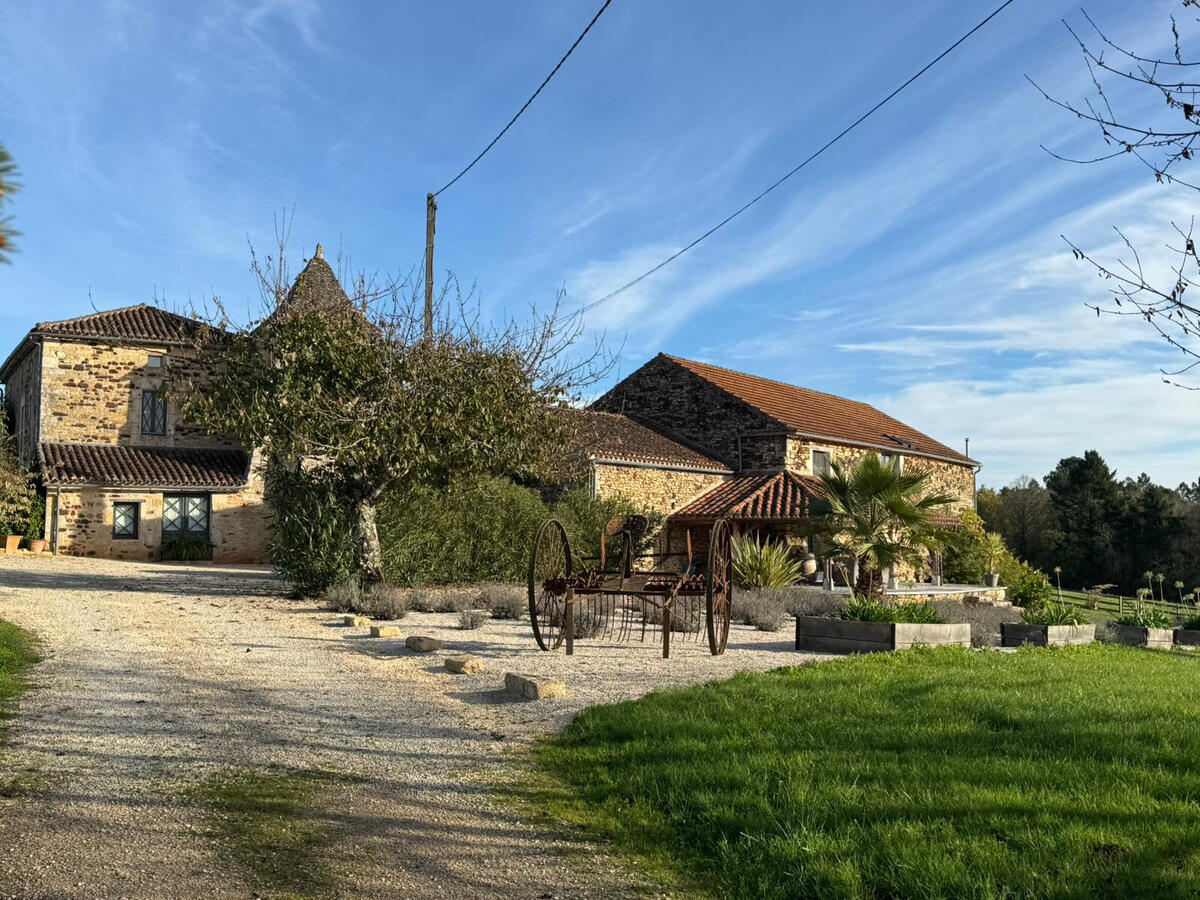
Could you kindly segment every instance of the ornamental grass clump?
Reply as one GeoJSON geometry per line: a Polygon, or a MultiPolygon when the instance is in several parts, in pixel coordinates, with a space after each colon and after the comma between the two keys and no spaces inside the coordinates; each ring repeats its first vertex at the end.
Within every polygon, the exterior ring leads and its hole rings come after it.
{"type": "Polygon", "coordinates": [[[944,624],[946,621],[930,603],[912,603],[895,605],[863,595],[855,595],[847,602],[841,618],[854,621],[913,624],[944,624]]]}
{"type": "Polygon", "coordinates": [[[1030,625],[1049,626],[1077,626],[1083,623],[1083,617],[1081,611],[1070,603],[1053,600],[1048,600],[1038,605],[1026,607],[1021,616],[1023,622],[1030,625]]]}
{"type": "Polygon", "coordinates": [[[1122,626],[1163,629],[1172,628],[1173,620],[1166,612],[1152,607],[1147,604],[1147,595],[1152,596],[1152,589],[1140,589],[1133,610],[1120,616],[1114,620],[1114,624],[1122,626]]]}
{"type": "Polygon", "coordinates": [[[803,576],[802,564],[792,554],[788,546],[764,541],[757,536],[753,538],[738,536],[732,542],[734,579],[737,586],[748,589],[763,588],[782,588],[797,583],[803,576]]]}

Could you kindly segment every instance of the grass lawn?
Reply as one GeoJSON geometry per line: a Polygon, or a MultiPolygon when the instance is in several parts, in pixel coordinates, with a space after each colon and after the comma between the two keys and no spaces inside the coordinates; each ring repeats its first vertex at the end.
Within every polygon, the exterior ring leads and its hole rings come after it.
{"type": "MultiPolygon", "coordinates": [[[[29,686],[24,672],[38,659],[33,636],[7,621],[0,620],[0,723],[11,714],[10,704],[29,686]]],[[[0,729],[0,743],[3,743],[3,733],[0,729]]]]}
{"type": "Polygon", "coordinates": [[[1196,897],[1200,886],[1200,657],[1097,645],[1068,649],[1025,649],[1013,654],[952,649],[907,651],[736,676],[728,681],[649,695],[637,701],[587,710],[565,732],[540,746],[537,755],[555,784],[541,799],[552,816],[589,826],[627,851],[676,871],[693,873],[701,891],[722,897],[1196,897]]]}
{"type": "Polygon", "coordinates": [[[343,838],[309,808],[322,792],[329,790],[346,779],[330,772],[234,769],[218,773],[186,791],[189,796],[203,803],[209,812],[210,836],[215,839],[223,856],[243,873],[257,895],[278,898],[323,898],[335,894],[336,880],[330,866],[332,850],[343,838]]]}

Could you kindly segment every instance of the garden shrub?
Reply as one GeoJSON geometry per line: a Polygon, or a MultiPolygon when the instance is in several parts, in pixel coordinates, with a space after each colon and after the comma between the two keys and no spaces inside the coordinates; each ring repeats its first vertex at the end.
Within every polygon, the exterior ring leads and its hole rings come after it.
{"type": "Polygon", "coordinates": [[[480,628],[488,618],[488,612],[484,610],[471,608],[465,608],[459,611],[459,627],[464,630],[472,630],[480,628]]]}
{"type": "Polygon", "coordinates": [[[328,607],[334,612],[354,612],[360,601],[360,592],[356,581],[346,580],[325,590],[323,599],[328,607]]]}
{"type": "Polygon", "coordinates": [[[762,540],[759,536],[750,537],[738,536],[732,540],[733,572],[735,584],[745,589],[764,588],[781,588],[794,584],[802,578],[802,563],[795,558],[787,545],[762,540]]]}
{"type": "Polygon", "coordinates": [[[840,595],[821,590],[803,590],[795,589],[787,592],[786,609],[789,614],[796,616],[814,616],[841,617],[844,610],[844,603],[840,595]]]}
{"type": "Polygon", "coordinates": [[[766,588],[740,592],[735,592],[733,601],[732,618],[740,623],[752,626],[761,631],[774,632],[781,628],[787,609],[788,593],[778,589],[766,588]]]}
{"type": "Polygon", "coordinates": [[[1195,615],[1183,620],[1180,625],[1181,628],[1187,630],[1200,630],[1200,615],[1195,615]]]}
{"type": "MultiPolygon", "coordinates": [[[[619,499],[595,499],[585,490],[568,491],[554,504],[546,504],[535,490],[496,476],[455,482],[443,492],[421,487],[390,498],[381,506],[380,527],[385,572],[393,582],[412,585],[523,581],[526,577],[532,540],[539,525],[547,518],[557,518],[564,524],[575,556],[599,556],[599,542],[605,523],[614,516],[640,513],[632,503],[619,499]]],[[[652,515],[641,549],[650,541],[663,520],[661,515],[652,515]]],[[[609,547],[611,553],[618,551],[615,539],[609,547]]]]}
{"type": "Polygon", "coordinates": [[[268,543],[271,560],[299,596],[320,596],[333,586],[346,583],[355,571],[355,556],[351,533],[352,506],[346,503],[334,483],[313,474],[293,471],[282,466],[270,466],[267,473],[265,497],[273,512],[269,526],[268,543]]]}
{"type": "Polygon", "coordinates": [[[528,613],[528,596],[526,586],[508,583],[488,583],[481,586],[479,603],[489,610],[492,618],[504,620],[519,620],[528,613]]]}
{"type": "Polygon", "coordinates": [[[971,625],[971,643],[973,647],[982,648],[997,646],[1001,639],[1001,624],[1021,622],[1020,611],[1010,607],[999,607],[984,603],[966,603],[956,600],[940,600],[932,604],[937,613],[948,623],[965,623],[971,625]]]}
{"type": "Polygon", "coordinates": [[[1024,572],[1015,582],[1008,586],[1006,597],[1015,605],[1032,609],[1036,609],[1052,600],[1055,594],[1047,576],[1027,566],[1028,571],[1024,572]]]}
{"type": "Polygon", "coordinates": [[[357,603],[353,607],[353,611],[379,620],[400,620],[410,611],[410,601],[408,592],[387,584],[376,584],[363,590],[357,603]]]}

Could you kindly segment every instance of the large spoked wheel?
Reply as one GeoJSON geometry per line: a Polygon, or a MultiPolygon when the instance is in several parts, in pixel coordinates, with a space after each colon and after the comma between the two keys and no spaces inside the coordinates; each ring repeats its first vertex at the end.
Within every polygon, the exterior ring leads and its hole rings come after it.
{"type": "Polygon", "coordinates": [[[557,520],[548,520],[539,529],[531,554],[528,584],[530,617],[536,642],[544,652],[558,648],[564,639],[564,625],[566,605],[570,593],[571,567],[571,552],[565,529],[557,520]]]}
{"type": "Polygon", "coordinates": [[[706,614],[708,639],[712,655],[720,655],[725,651],[730,626],[733,590],[732,573],[732,537],[728,524],[722,519],[714,523],[710,537],[708,564],[706,579],[706,614]]]}

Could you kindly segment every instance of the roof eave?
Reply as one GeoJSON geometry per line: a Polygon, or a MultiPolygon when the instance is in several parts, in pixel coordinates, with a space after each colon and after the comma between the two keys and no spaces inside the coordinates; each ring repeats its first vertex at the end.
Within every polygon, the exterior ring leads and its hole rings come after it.
{"type": "Polygon", "coordinates": [[[11,371],[29,349],[36,345],[35,337],[39,334],[35,330],[31,330],[21,341],[0,366],[0,382],[6,383],[11,371]]]}
{"type": "Polygon", "coordinates": [[[210,493],[233,493],[247,488],[245,483],[233,486],[225,484],[220,485],[195,483],[185,484],[125,484],[109,482],[44,481],[45,487],[59,489],[95,489],[149,492],[163,492],[170,493],[186,491],[202,491],[210,493]]]}
{"type": "Polygon", "coordinates": [[[798,428],[789,426],[788,431],[789,436],[794,436],[848,446],[869,448],[883,451],[894,454],[923,457],[965,466],[980,467],[981,463],[969,457],[958,454],[949,455],[930,452],[906,447],[896,444],[888,444],[868,442],[836,437],[828,435],[806,432],[798,428]]]}
{"type": "Polygon", "coordinates": [[[611,456],[604,457],[596,455],[589,455],[588,459],[595,464],[624,466],[672,471],[722,475],[730,475],[734,474],[733,470],[728,468],[708,467],[697,465],[680,464],[632,458],[625,459],[611,456]]]}

